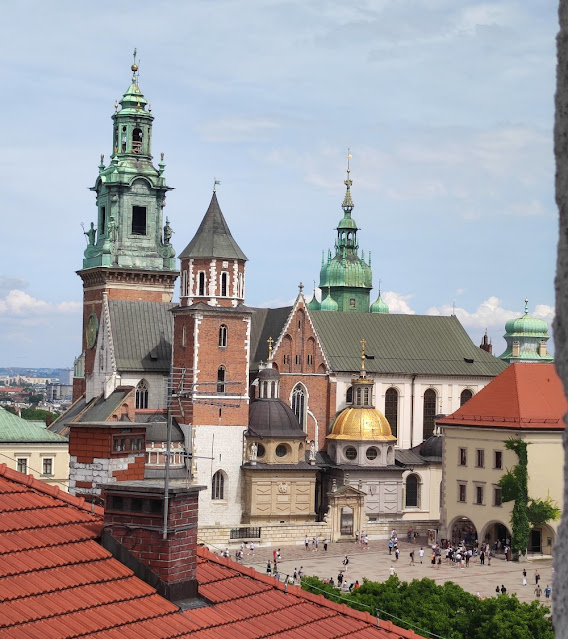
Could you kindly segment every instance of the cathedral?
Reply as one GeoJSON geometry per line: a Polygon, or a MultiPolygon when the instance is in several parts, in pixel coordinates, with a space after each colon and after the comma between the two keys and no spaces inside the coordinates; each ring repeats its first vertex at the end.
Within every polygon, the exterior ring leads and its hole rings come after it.
{"type": "Polygon", "coordinates": [[[282,308],[254,308],[246,305],[246,257],[230,229],[214,189],[208,209],[195,219],[196,234],[177,256],[172,243],[172,226],[163,211],[168,190],[163,157],[155,167],[151,151],[153,115],[139,87],[135,63],[131,83],[112,116],[112,153],[107,166],[102,156],[94,186],[96,220],[86,233],[88,241],[79,275],[83,282],[83,350],[75,362],[73,406],[50,428],[70,436],[70,492],[94,501],[100,498],[100,484],[126,480],[164,477],[171,482],[190,482],[207,487],[199,495],[199,527],[203,537],[220,526],[231,531],[230,538],[255,537],[253,531],[268,526],[287,526],[298,539],[320,522],[330,539],[352,538],[358,529],[373,534],[394,523],[436,528],[440,512],[442,443],[434,425],[437,416],[451,414],[481,390],[507,366],[507,362],[474,345],[457,318],[391,314],[380,293],[371,304],[372,278],[371,253],[360,250],[349,163],[333,250],[323,253],[319,284],[321,298],[306,299],[301,283],[294,305],[282,308]],[[173,300],[175,284],[179,279],[180,298],[173,300]]]}

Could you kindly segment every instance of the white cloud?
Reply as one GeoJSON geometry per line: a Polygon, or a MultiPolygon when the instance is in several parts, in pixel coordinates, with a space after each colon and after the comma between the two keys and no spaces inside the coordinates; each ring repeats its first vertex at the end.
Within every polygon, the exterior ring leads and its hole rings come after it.
{"type": "Polygon", "coordinates": [[[515,215],[526,217],[537,217],[554,215],[556,213],[546,208],[540,200],[536,199],[532,199],[529,201],[516,203],[511,205],[508,212],[515,215]]]}
{"type": "Polygon", "coordinates": [[[12,289],[4,298],[0,298],[0,315],[30,317],[47,314],[62,313],[66,314],[77,313],[81,310],[82,306],[81,302],[62,302],[56,304],[35,298],[22,290],[12,289]]]}
{"type": "Polygon", "coordinates": [[[409,314],[415,314],[415,310],[412,310],[408,302],[413,296],[412,294],[404,295],[391,291],[384,291],[381,295],[386,304],[389,306],[390,313],[409,314]]]}
{"type": "MultiPolygon", "coordinates": [[[[480,304],[476,310],[472,312],[460,307],[455,307],[455,314],[463,325],[467,328],[479,328],[483,329],[488,328],[503,330],[507,321],[511,319],[521,317],[524,313],[524,309],[520,310],[509,310],[502,307],[501,300],[495,296],[491,296],[480,304]]],[[[554,315],[554,311],[553,307],[546,305],[537,305],[531,316],[546,320],[550,326],[554,315]]],[[[452,314],[454,310],[452,305],[447,304],[437,307],[431,307],[426,312],[427,315],[435,315],[439,316],[452,314]]]]}
{"type": "Polygon", "coordinates": [[[287,300],[283,300],[282,298],[278,298],[274,299],[261,302],[258,306],[261,308],[279,308],[289,306],[293,306],[296,298],[287,300]]]}
{"type": "Polygon", "coordinates": [[[274,131],[282,126],[276,120],[268,118],[226,117],[202,122],[198,129],[202,136],[203,140],[211,142],[221,142],[226,143],[259,141],[269,139],[274,131]]]}
{"type": "Polygon", "coordinates": [[[0,291],[10,291],[14,289],[24,289],[28,287],[28,283],[25,279],[18,277],[13,277],[2,275],[0,278],[0,291]]]}

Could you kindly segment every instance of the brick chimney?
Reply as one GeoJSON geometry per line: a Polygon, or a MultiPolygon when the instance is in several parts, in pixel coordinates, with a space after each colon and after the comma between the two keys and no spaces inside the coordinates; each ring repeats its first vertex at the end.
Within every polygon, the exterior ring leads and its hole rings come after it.
{"type": "Polygon", "coordinates": [[[130,481],[104,485],[105,508],[104,527],[101,542],[117,559],[134,571],[137,576],[156,589],[159,594],[183,607],[183,601],[197,596],[197,583],[196,579],[198,502],[199,491],[206,487],[191,485],[170,485],[166,499],[163,483],[151,481],[130,481]],[[163,533],[165,507],[167,510],[167,534],[165,540],[163,533]]]}

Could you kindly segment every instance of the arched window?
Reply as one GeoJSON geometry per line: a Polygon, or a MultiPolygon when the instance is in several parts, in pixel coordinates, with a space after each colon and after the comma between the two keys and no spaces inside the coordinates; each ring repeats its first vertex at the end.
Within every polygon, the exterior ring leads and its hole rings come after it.
{"type": "Polygon", "coordinates": [[[220,294],[222,297],[226,297],[227,295],[228,274],[224,271],[221,275],[221,289],[220,294]]]}
{"type": "Polygon", "coordinates": [[[470,389],[466,389],[464,390],[463,390],[460,396],[460,406],[462,406],[469,400],[473,397],[473,393],[470,389]]]}
{"type": "Polygon", "coordinates": [[[385,416],[390,425],[393,436],[397,437],[398,415],[398,404],[399,392],[394,388],[389,388],[385,394],[385,416]]]}
{"type": "Polygon", "coordinates": [[[359,386],[356,390],[356,405],[360,406],[361,405],[362,391],[362,390],[359,386]]]}
{"type": "Polygon", "coordinates": [[[136,387],[135,402],[136,409],[148,409],[148,397],[149,393],[148,386],[146,380],[141,380],[136,387]]]}
{"type": "Polygon", "coordinates": [[[224,366],[220,366],[218,370],[217,381],[217,392],[220,393],[224,393],[225,391],[226,386],[225,385],[225,381],[226,371],[224,366]]]}
{"type": "Polygon", "coordinates": [[[222,324],[220,327],[219,332],[219,346],[222,347],[226,347],[227,345],[227,340],[228,330],[226,325],[222,324]]]}
{"type": "Polygon", "coordinates": [[[363,404],[364,406],[368,406],[370,403],[370,393],[369,388],[364,388],[364,394],[363,392],[364,397],[363,400],[363,404]]]}
{"type": "Polygon", "coordinates": [[[223,472],[219,470],[213,475],[212,482],[212,500],[224,500],[225,481],[225,477],[223,472]]]}
{"type": "Polygon", "coordinates": [[[141,153],[142,149],[142,139],[143,137],[142,130],[138,128],[134,128],[132,135],[132,153],[141,153]]]}
{"type": "Polygon", "coordinates": [[[406,481],[406,485],[405,506],[408,508],[415,508],[419,507],[419,487],[420,485],[418,475],[412,474],[407,476],[406,481]]]}
{"type": "Polygon", "coordinates": [[[346,396],[346,403],[351,404],[353,403],[353,387],[351,386],[347,389],[346,396]]]}
{"type": "Polygon", "coordinates": [[[199,272],[198,281],[198,295],[200,296],[204,296],[205,294],[205,273],[203,272],[199,272]]]}
{"type": "Polygon", "coordinates": [[[306,394],[304,386],[301,384],[297,384],[294,388],[292,394],[292,409],[298,420],[300,426],[305,430],[305,426],[306,394]]]}
{"type": "Polygon", "coordinates": [[[437,398],[436,393],[433,389],[429,389],[424,392],[423,415],[423,439],[425,440],[431,436],[434,432],[435,422],[434,418],[436,414],[436,402],[437,398]]]}

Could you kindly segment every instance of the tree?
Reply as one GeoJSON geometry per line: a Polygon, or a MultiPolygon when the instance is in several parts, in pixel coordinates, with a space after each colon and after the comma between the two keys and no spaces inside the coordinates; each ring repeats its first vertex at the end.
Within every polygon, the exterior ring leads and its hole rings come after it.
{"type": "Polygon", "coordinates": [[[382,583],[365,580],[360,588],[349,593],[340,593],[333,587],[322,583],[318,578],[309,577],[302,580],[302,588],[359,610],[364,610],[383,619],[387,619],[404,628],[411,628],[419,635],[437,634],[447,639],[499,639],[554,639],[554,633],[547,616],[550,612],[549,608],[537,602],[529,604],[519,602],[516,596],[502,595],[481,600],[451,581],[439,586],[431,579],[414,580],[409,583],[400,581],[395,576],[382,583]]]}
{"type": "Polygon", "coordinates": [[[530,498],[528,494],[528,465],[527,442],[519,439],[511,439],[504,443],[506,447],[516,453],[519,463],[501,477],[499,484],[502,490],[502,502],[515,501],[511,518],[512,534],[511,547],[515,558],[526,554],[528,545],[531,528],[542,525],[551,520],[556,520],[560,518],[561,512],[552,502],[550,498],[543,500],[530,498]]]}

